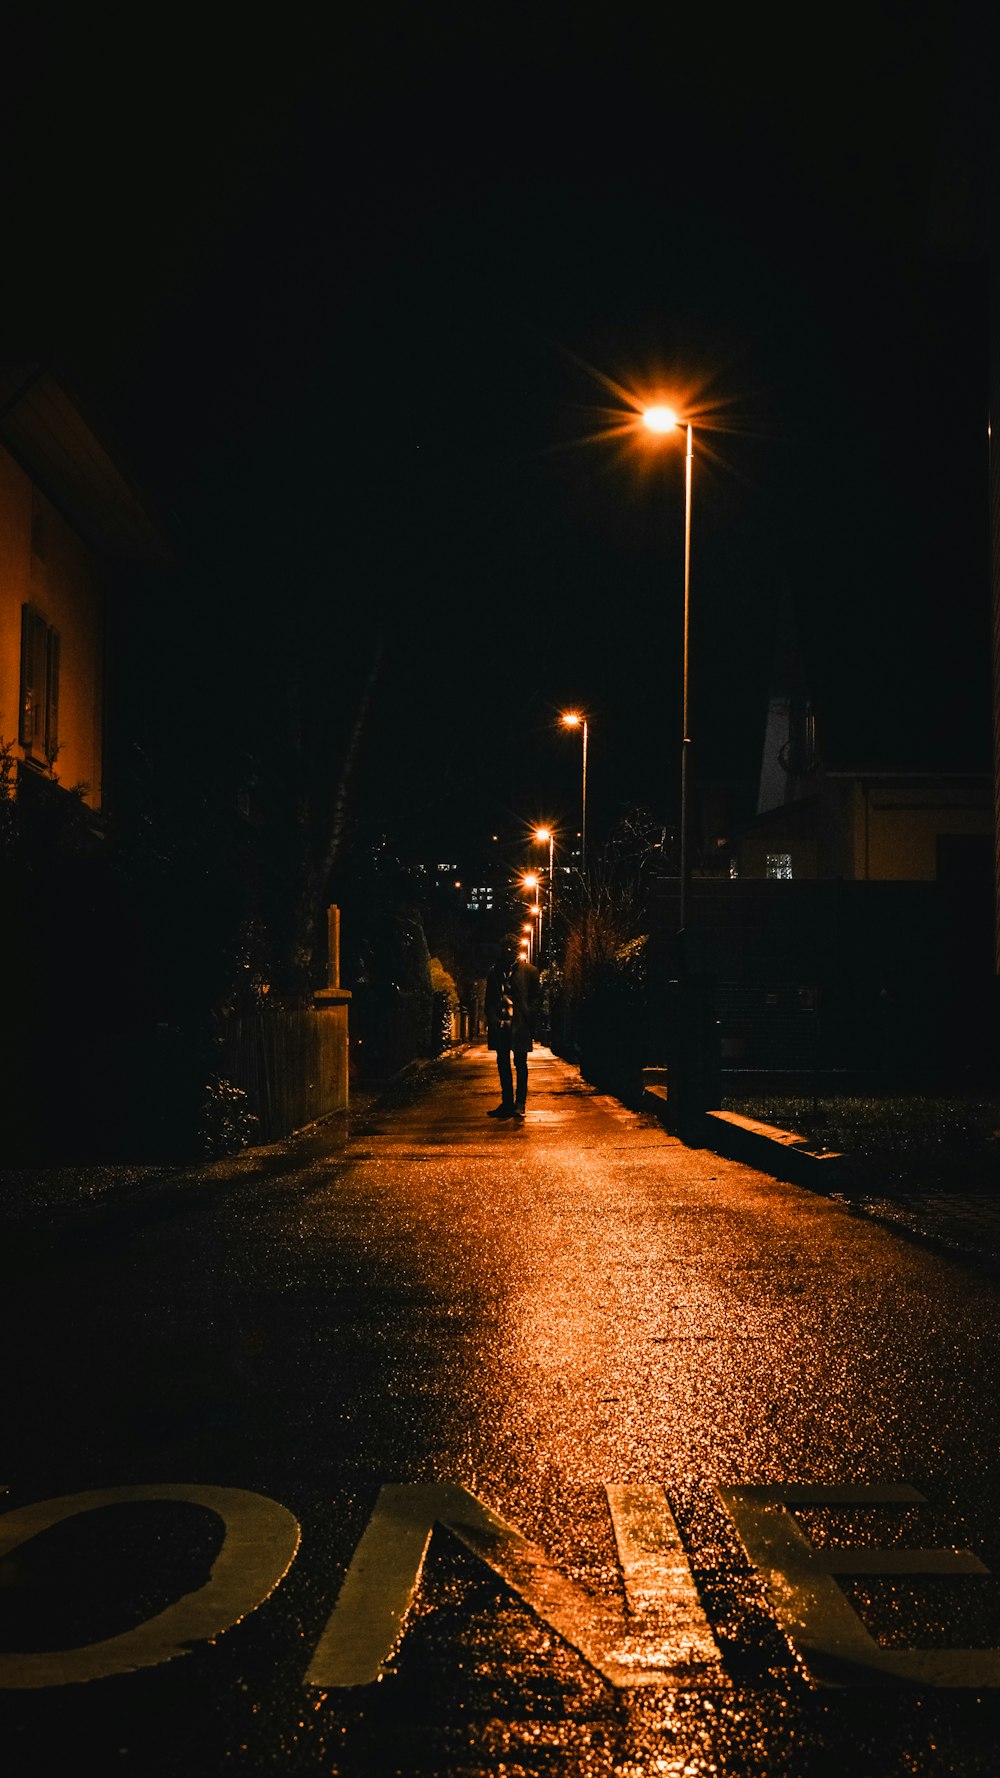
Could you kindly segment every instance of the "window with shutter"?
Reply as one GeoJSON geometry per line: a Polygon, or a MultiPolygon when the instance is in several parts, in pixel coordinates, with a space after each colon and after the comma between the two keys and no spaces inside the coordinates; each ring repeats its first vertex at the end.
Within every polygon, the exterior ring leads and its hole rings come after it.
{"type": "Polygon", "coordinates": [[[50,763],[54,760],[58,745],[59,668],[60,643],[59,635],[34,606],[26,603],[22,607],[20,707],[18,740],[27,755],[35,760],[50,763]]]}
{"type": "Polygon", "coordinates": [[[50,763],[55,761],[58,749],[59,678],[60,658],[60,635],[51,625],[47,632],[46,682],[46,713],[45,746],[46,756],[50,763]]]}

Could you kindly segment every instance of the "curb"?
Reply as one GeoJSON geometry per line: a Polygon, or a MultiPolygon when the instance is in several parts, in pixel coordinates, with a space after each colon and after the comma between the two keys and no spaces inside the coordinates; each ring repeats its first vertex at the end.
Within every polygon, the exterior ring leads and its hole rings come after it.
{"type": "Polygon", "coordinates": [[[714,1110],[705,1113],[707,1145],[719,1153],[766,1171],[783,1180],[824,1192],[835,1190],[843,1181],[845,1157],[837,1152],[812,1150],[803,1136],[731,1112],[714,1110]]]}
{"type": "MultiPolygon", "coordinates": [[[[688,1142],[688,1146],[705,1146],[722,1155],[766,1172],[781,1180],[824,1192],[835,1190],[843,1183],[846,1157],[833,1151],[818,1152],[809,1148],[807,1139],[796,1133],[727,1111],[711,1110],[702,1114],[701,1144],[688,1142]]],[[[642,1107],[667,1127],[667,1088],[657,1080],[643,1085],[642,1107]]]]}

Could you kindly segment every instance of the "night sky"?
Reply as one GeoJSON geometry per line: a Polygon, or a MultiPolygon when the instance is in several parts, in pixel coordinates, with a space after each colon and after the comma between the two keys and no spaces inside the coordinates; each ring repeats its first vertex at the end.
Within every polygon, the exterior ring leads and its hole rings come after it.
{"type": "Polygon", "coordinates": [[[646,391],[676,394],[696,420],[692,593],[692,712],[699,770],[718,780],[755,779],[776,616],[786,602],[800,631],[830,763],[986,768],[989,755],[985,292],[982,239],[986,48],[975,35],[980,8],[876,2],[854,8],[612,6],[283,8],[271,15],[142,10],[27,14],[9,64],[3,131],[7,264],[2,315],[5,356],[54,364],[75,388],[173,538],[187,593],[146,623],[172,663],[193,609],[248,737],[274,733],[286,676],[349,723],[377,658],[357,788],[358,832],[445,857],[488,831],[575,813],[580,744],[556,726],[558,709],[574,703],[591,715],[592,830],[600,836],[630,803],[674,818],[679,734],[683,455],[678,441],[643,456],[602,434],[646,391]]]}

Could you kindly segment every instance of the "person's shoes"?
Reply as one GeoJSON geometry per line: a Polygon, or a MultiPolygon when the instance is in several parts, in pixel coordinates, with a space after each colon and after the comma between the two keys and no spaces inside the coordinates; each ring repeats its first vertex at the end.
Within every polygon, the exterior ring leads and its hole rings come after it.
{"type": "Polygon", "coordinates": [[[515,1113],[515,1108],[511,1105],[503,1103],[487,1113],[488,1118],[503,1119],[514,1117],[515,1113]]]}
{"type": "Polygon", "coordinates": [[[513,1108],[513,1116],[520,1121],[524,1121],[525,1117],[525,1108],[524,1104],[516,1102],[513,1108]]]}

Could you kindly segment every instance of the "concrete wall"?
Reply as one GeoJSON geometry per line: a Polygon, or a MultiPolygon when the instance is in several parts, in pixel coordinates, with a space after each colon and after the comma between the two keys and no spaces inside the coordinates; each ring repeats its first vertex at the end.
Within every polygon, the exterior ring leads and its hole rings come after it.
{"type": "Polygon", "coordinates": [[[990,841],[993,829],[992,791],[986,777],[964,781],[927,778],[913,783],[832,775],[819,784],[809,798],[769,810],[766,820],[744,833],[739,844],[739,877],[766,877],[768,855],[785,853],[790,857],[793,879],[841,879],[862,882],[934,882],[939,872],[939,840],[977,838],[990,841]]]}
{"type": "Polygon", "coordinates": [[[889,790],[872,787],[865,798],[863,852],[855,873],[859,879],[880,880],[933,881],[937,875],[937,843],[940,837],[977,835],[992,836],[993,815],[989,788],[985,785],[980,793],[943,788],[931,795],[926,790],[901,788],[889,790]]]}

